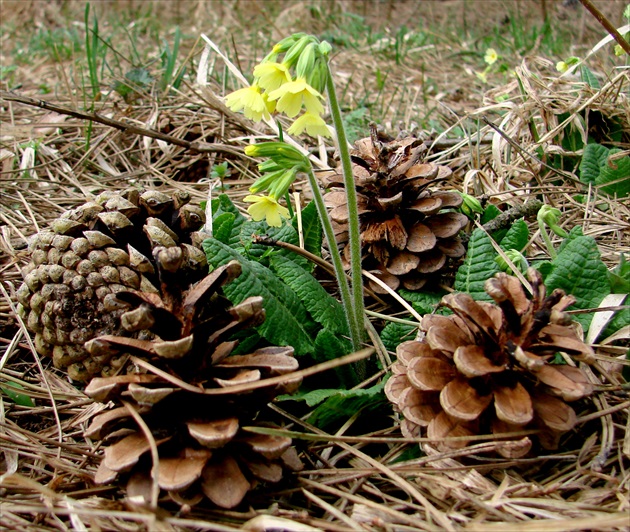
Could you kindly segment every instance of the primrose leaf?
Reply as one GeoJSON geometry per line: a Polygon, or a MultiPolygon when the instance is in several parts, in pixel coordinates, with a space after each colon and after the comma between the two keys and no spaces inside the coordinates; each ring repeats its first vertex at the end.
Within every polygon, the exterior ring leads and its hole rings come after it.
{"type": "Polygon", "coordinates": [[[600,169],[605,165],[607,160],[609,151],[606,147],[596,143],[590,143],[585,146],[583,151],[582,160],[579,167],[580,173],[580,181],[586,184],[595,184],[595,182],[600,173],[600,169]]]}
{"type": "MultiPolygon", "coordinates": [[[[321,256],[321,252],[323,235],[321,223],[314,202],[310,202],[301,212],[302,222],[302,229],[304,241],[304,249],[317,256],[321,256]]],[[[298,229],[297,216],[292,221],[293,228],[297,231],[298,229]]],[[[312,271],[312,266],[310,268],[312,271]]]]}
{"type": "Polygon", "coordinates": [[[310,407],[316,406],[328,398],[337,394],[341,390],[335,389],[316,389],[309,391],[302,391],[300,390],[296,393],[289,395],[281,395],[278,399],[285,401],[289,400],[292,401],[303,401],[310,407]]]}
{"type": "Polygon", "coordinates": [[[224,194],[220,194],[217,198],[213,199],[211,203],[212,208],[213,226],[218,217],[225,213],[231,213],[234,217],[234,221],[232,225],[231,230],[227,244],[233,247],[239,243],[240,239],[240,231],[242,224],[246,221],[246,217],[242,215],[240,211],[235,207],[228,195],[224,194]]]}
{"type": "Polygon", "coordinates": [[[308,419],[308,422],[320,428],[324,429],[330,425],[337,422],[346,420],[361,410],[366,409],[372,411],[376,409],[387,402],[383,392],[384,383],[380,383],[368,389],[344,390],[336,390],[336,394],[331,394],[326,400],[314,409],[311,415],[308,419]]]}
{"type": "MultiPolygon", "coordinates": [[[[580,236],[571,240],[558,254],[553,262],[554,268],[546,280],[547,292],[551,293],[555,288],[560,288],[567,294],[573,295],[576,299],[576,303],[568,309],[578,309],[597,308],[602,299],[610,293],[610,285],[607,269],[601,258],[596,242],[592,237],[580,236]]],[[[592,313],[573,315],[574,319],[582,324],[583,330],[587,331],[593,316],[592,313]]]]}
{"type": "Polygon", "coordinates": [[[586,83],[591,87],[597,90],[601,88],[600,82],[589,68],[585,65],[581,65],[580,69],[582,81],[586,83]]]}
{"type": "Polygon", "coordinates": [[[276,241],[285,242],[298,246],[299,242],[299,238],[297,232],[292,225],[286,223],[279,227],[274,227],[270,226],[264,221],[247,221],[241,226],[240,237],[240,241],[244,248],[246,256],[259,262],[264,262],[266,257],[274,255],[286,256],[303,266],[309,265],[307,259],[287,249],[261,244],[252,241],[254,235],[265,235],[276,241]]]}
{"type": "Polygon", "coordinates": [[[236,260],[241,264],[242,272],[240,276],[222,288],[226,296],[233,304],[238,304],[248,297],[255,296],[263,297],[266,316],[265,322],[256,328],[259,334],[272,344],[293,346],[297,355],[311,353],[314,347],[307,328],[313,323],[300,300],[293,290],[283,282],[267,268],[255,261],[248,260],[235,250],[213,238],[203,241],[203,247],[209,263],[215,268],[227,263],[231,260],[236,260]]]}
{"type": "Polygon", "coordinates": [[[529,230],[526,223],[522,218],[513,223],[501,241],[500,246],[504,251],[513,250],[522,251],[529,239],[529,230]]]}
{"type": "Polygon", "coordinates": [[[234,214],[229,212],[224,212],[213,219],[213,225],[212,229],[213,237],[226,244],[229,243],[232,232],[234,226],[235,218],[234,214]]]}
{"type": "Polygon", "coordinates": [[[480,224],[484,224],[488,222],[497,217],[501,213],[500,209],[493,204],[489,204],[485,209],[481,217],[480,224]]]}
{"type": "Polygon", "coordinates": [[[475,229],[472,234],[468,246],[468,251],[464,262],[457,271],[454,286],[455,290],[468,293],[476,300],[491,300],[490,296],[485,292],[484,287],[486,280],[494,276],[499,270],[498,264],[494,260],[497,254],[493,247],[489,236],[483,231],[479,229],[475,229]]]}
{"type": "Polygon", "coordinates": [[[413,340],[418,329],[418,327],[410,325],[394,322],[390,322],[382,329],[380,336],[383,343],[388,351],[394,352],[399,344],[408,340],[413,340]]]}
{"type": "MultiPolygon", "coordinates": [[[[316,362],[323,362],[344,356],[352,351],[352,346],[349,340],[342,336],[327,329],[321,329],[318,333],[315,339],[315,352],[313,356],[316,362]]],[[[334,369],[335,373],[342,387],[348,389],[358,384],[360,380],[351,365],[347,364],[334,369]]]]}
{"type": "Polygon", "coordinates": [[[24,390],[23,386],[18,383],[14,382],[7,382],[2,386],[0,386],[0,390],[1,390],[16,404],[21,406],[30,407],[35,407],[35,404],[30,396],[24,394],[16,390],[24,390]]]}
{"type": "Polygon", "coordinates": [[[312,275],[292,259],[279,255],[273,255],[271,259],[271,268],[299,297],[315,321],[321,324],[332,332],[342,334],[348,334],[347,323],[343,307],[336,299],[332,297],[312,275]]]}
{"type": "Polygon", "coordinates": [[[434,312],[446,292],[426,292],[418,291],[416,292],[407,290],[403,288],[399,290],[399,295],[413,304],[415,310],[422,314],[430,313],[434,312]]]}
{"type": "Polygon", "coordinates": [[[610,156],[622,151],[618,149],[610,149],[609,154],[609,158],[606,162],[600,169],[600,173],[595,180],[595,184],[601,187],[602,191],[610,195],[616,195],[621,198],[627,196],[630,192],[630,155],[610,161],[610,156]],[[607,183],[613,183],[608,186],[607,183]]]}

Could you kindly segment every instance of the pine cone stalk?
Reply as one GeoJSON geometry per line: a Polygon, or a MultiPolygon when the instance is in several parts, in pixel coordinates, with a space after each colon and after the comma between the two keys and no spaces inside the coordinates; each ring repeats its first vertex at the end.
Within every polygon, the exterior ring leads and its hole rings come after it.
{"type": "MultiPolygon", "coordinates": [[[[586,375],[573,361],[589,363],[593,360],[593,350],[581,340],[569,315],[563,311],[576,300],[559,290],[547,295],[539,272],[530,268],[527,273],[534,292],[529,300],[517,278],[501,273],[486,282],[485,288],[495,303],[475,301],[467,294],[459,293],[449,294],[442,299],[442,304],[454,313],[448,316],[424,315],[421,325],[426,334],[422,340],[404,342],[397,347],[397,360],[392,367],[392,376],[386,384],[386,395],[403,417],[401,429],[407,436],[418,436],[422,427],[440,450],[460,448],[469,444],[467,437],[479,434],[502,434],[529,429],[538,429],[537,441],[543,449],[556,449],[561,435],[573,428],[576,422],[576,413],[567,403],[589,396],[593,388],[586,375]],[[570,363],[557,363],[556,353],[563,353],[570,363]],[[455,435],[460,439],[445,439],[455,435]]],[[[529,437],[518,437],[498,451],[505,457],[514,458],[528,454],[534,442],[529,437]]]]}

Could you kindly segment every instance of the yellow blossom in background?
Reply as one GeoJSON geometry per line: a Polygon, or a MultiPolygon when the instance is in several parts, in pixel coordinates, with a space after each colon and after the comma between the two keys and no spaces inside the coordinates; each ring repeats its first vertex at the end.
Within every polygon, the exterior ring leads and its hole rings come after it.
{"type": "Polygon", "coordinates": [[[286,65],[275,62],[266,62],[257,65],[253,71],[254,76],[258,79],[258,85],[266,91],[272,91],[278,88],[282,85],[291,81],[291,76],[286,65]]]}
{"type": "Polygon", "coordinates": [[[495,49],[491,48],[487,49],[484,57],[484,61],[489,65],[491,65],[495,63],[499,57],[495,49]]]}
{"type": "Polygon", "coordinates": [[[225,97],[226,105],[232,110],[236,112],[242,110],[247,118],[256,121],[261,121],[263,117],[269,118],[269,112],[264,98],[258,86],[256,84],[240,89],[229,94],[225,97]]]}
{"type": "Polygon", "coordinates": [[[275,198],[269,196],[249,195],[244,198],[244,202],[253,203],[247,209],[253,220],[258,221],[265,219],[269,226],[280,227],[282,224],[282,218],[289,218],[289,212],[287,208],[280,205],[275,198]]]}
{"type": "Polygon", "coordinates": [[[300,135],[306,130],[307,134],[313,137],[320,136],[327,137],[331,137],[331,133],[324,120],[317,114],[306,112],[295,121],[288,130],[289,135],[300,135]]]}
{"type": "Polygon", "coordinates": [[[324,109],[320,99],[323,98],[321,94],[307,83],[305,78],[299,78],[295,80],[284,84],[277,89],[269,93],[269,100],[277,100],[276,107],[276,111],[285,113],[290,118],[298,116],[303,104],[307,112],[315,114],[321,115],[324,109]]]}
{"type": "Polygon", "coordinates": [[[567,71],[569,67],[569,65],[564,61],[558,61],[556,65],[556,70],[563,73],[567,71]]]}

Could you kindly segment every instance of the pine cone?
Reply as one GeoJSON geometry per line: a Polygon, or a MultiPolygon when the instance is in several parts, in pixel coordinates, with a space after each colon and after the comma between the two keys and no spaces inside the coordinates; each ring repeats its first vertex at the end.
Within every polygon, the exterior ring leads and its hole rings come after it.
{"type": "MultiPolygon", "coordinates": [[[[240,265],[234,261],[215,270],[177,300],[161,300],[157,296],[130,291],[117,293],[117,299],[130,307],[121,317],[122,327],[132,334],[147,326],[150,334],[161,334],[151,340],[107,335],[90,340],[85,346],[92,355],[129,353],[136,356],[132,359],[148,373],[91,379],[85,393],[100,402],[114,401],[119,407],[96,415],[86,432],[87,437],[105,439],[105,453],[95,477],[96,484],[110,484],[121,474],[128,478],[127,493],[130,498],[146,503],[151,500],[151,472],[154,467],[147,430],[151,433],[157,447],[158,462],[157,485],[170,494],[171,499],[183,505],[197,504],[206,497],[221,508],[233,508],[241,502],[247,493],[259,481],[278,482],[286,469],[299,470],[301,464],[290,438],[249,433],[240,429],[244,425],[262,424],[258,418],[259,410],[278,394],[294,392],[301,380],[293,378],[274,386],[260,384],[261,379],[288,374],[298,368],[291,347],[266,347],[246,355],[230,355],[237,342],[230,340],[235,333],[263,322],[265,317],[261,297],[252,297],[231,308],[226,299],[216,296],[217,289],[240,274],[240,265]]],[[[156,254],[160,271],[168,267],[170,253],[179,248],[164,249],[156,254]]]]}
{"type": "Polygon", "coordinates": [[[125,358],[90,357],[83,346],[89,340],[102,334],[122,334],[119,319],[123,312],[114,295],[129,288],[158,294],[162,287],[153,256],[157,247],[171,247],[180,250],[182,256],[176,275],[172,276],[171,293],[180,292],[203,277],[207,271],[206,259],[197,242],[191,241],[205,222],[205,214],[200,208],[188,204],[189,196],[183,192],[171,197],[154,190],[143,191],[128,189],[122,193],[104,192],[93,200],[65,213],[51,224],[50,228],[35,235],[30,243],[31,262],[24,270],[24,283],[18,290],[19,312],[35,336],[35,347],[40,354],[52,357],[56,368],[66,368],[72,380],[87,381],[91,376],[101,373],[105,375],[120,371],[125,358]]]}
{"type": "MultiPolygon", "coordinates": [[[[352,153],[353,169],[357,192],[364,268],[371,271],[393,289],[397,289],[401,283],[406,289],[417,290],[431,277],[446,269],[448,259],[464,256],[465,250],[457,235],[469,220],[463,214],[446,210],[460,207],[463,198],[455,192],[432,190],[428,188],[448,179],[452,173],[448,167],[420,161],[426,150],[420,139],[412,137],[387,141],[380,140],[375,127],[371,127],[371,137],[358,140],[352,153]]],[[[332,187],[325,197],[339,245],[345,246],[344,254],[348,254],[348,214],[344,190],[337,187],[344,183],[340,169],[324,177],[325,184],[332,187]]],[[[372,289],[379,294],[385,292],[376,283],[370,283],[372,289]]]]}
{"type": "MultiPolygon", "coordinates": [[[[576,421],[575,411],[566,403],[580,399],[590,394],[593,388],[582,369],[571,365],[554,363],[555,354],[560,352],[578,361],[592,363],[593,351],[578,336],[570,316],[563,312],[575,300],[558,289],[547,297],[540,273],[530,268],[527,275],[533,287],[532,300],[527,298],[517,278],[500,273],[486,282],[485,288],[496,304],[474,301],[469,295],[461,293],[449,294],[442,299],[442,304],[454,312],[449,316],[425,315],[421,324],[426,336],[420,341],[404,342],[397,347],[397,360],[392,367],[393,375],[386,384],[385,393],[405,418],[400,426],[404,434],[417,436],[421,427],[426,427],[427,436],[442,450],[464,447],[469,443],[465,437],[477,434],[508,433],[531,428],[539,429],[538,441],[544,449],[555,449],[562,434],[572,429],[576,421]],[[460,436],[460,440],[443,440],[449,436],[460,436]]],[[[532,445],[530,437],[520,438],[499,450],[500,454],[512,458],[527,455],[532,445]]]]}

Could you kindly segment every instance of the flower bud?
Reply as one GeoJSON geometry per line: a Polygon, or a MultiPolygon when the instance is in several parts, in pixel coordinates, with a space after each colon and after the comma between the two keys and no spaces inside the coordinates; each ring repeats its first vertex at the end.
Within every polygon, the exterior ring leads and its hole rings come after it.
{"type": "Polygon", "coordinates": [[[314,41],[314,37],[305,35],[295,42],[286,53],[284,57],[284,63],[290,66],[292,66],[296,64],[300,58],[301,54],[308,45],[314,41]]]}
{"type": "Polygon", "coordinates": [[[312,73],[315,64],[316,54],[316,44],[312,43],[307,44],[299,56],[295,69],[297,77],[308,78],[312,73]]]}
{"type": "Polygon", "coordinates": [[[561,212],[559,209],[551,207],[547,205],[543,205],[540,209],[537,215],[537,220],[539,225],[546,225],[558,236],[564,238],[568,236],[566,232],[558,223],[560,218],[561,212]]]}
{"type": "MultiPolygon", "coordinates": [[[[520,272],[525,273],[529,265],[526,259],[523,254],[519,251],[515,249],[510,249],[506,251],[505,250],[505,254],[520,272]]],[[[509,274],[513,274],[512,268],[508,265],[507,261],[501,256],[496,256],[495,261],[499,268],[509,274]]]]}
{"type": "Polygon", "coordinates": [[[472,219],[474,218],[475,213],[483,214],[483,209],[479,200],[471,195],[464,193],[458,193],[463,197],[463,202],[459,210],[468,217],[472,219]]]}

